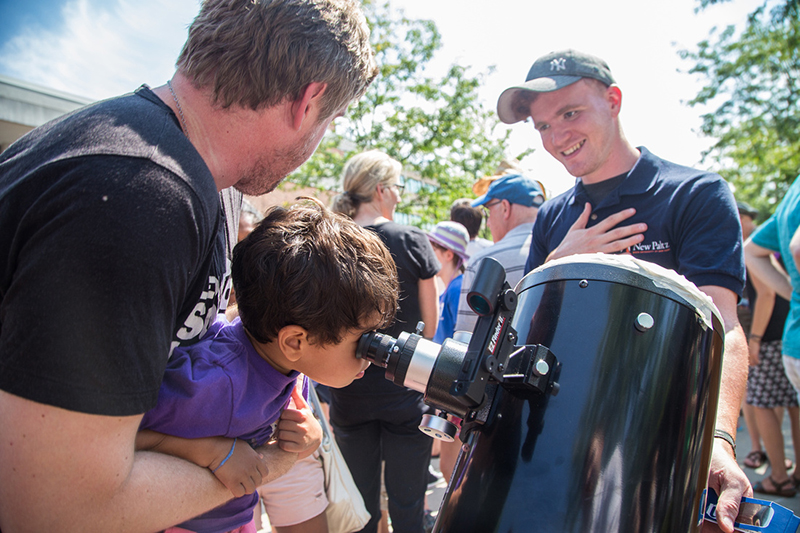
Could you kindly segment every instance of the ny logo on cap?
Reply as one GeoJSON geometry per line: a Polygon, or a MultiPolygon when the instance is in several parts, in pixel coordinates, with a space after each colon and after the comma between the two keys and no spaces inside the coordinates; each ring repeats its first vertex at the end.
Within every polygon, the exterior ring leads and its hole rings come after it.
{"type": "Polygon", "coordinates": [[[566,70],[565,58],[557,58],[559,59],[554,59],[550,61],[550,69],[551,71],[555,70],[557,72],[562,70],[566,70]]]}

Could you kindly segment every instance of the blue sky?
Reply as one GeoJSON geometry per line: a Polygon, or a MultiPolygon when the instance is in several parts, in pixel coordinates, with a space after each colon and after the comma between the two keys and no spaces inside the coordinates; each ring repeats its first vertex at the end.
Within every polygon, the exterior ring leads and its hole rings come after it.
{"type": "Polygon", "coordinates": [[[175,59],[186,36],[186,29],[200,7],[198,0],[137,0],[30,0],[9,2],[0,0],[0,74],[17,78],[88,98],[100,99],[131,91],[144,82],[156,86],[164,83],[173,73],[175,59]]]}
{"type": "MultiPolygon", "coordinates": [[[[534,59],[552,50],[574,48],[598,55],[608,62],[623,92],[622,123],[630,142],[646,146],[657,155],[685,164],[696,165],[710,141],[696,135],[702,110],[689,108],[682,103],[696,95],[700,81],[684,72],[690,66],[679,61],[677,50],[692,47],[715,26],[744,22],[744,16],[762,0],[734,0],[695,14],[696,0],[573,0],[569,2],[514,0],[392,0],[393,7],[404,9],[408,17],[433,19],[442,33],[444,45],[429,68],[435,74],[456,61],[480,74],[495,66],[481,91],[482,103],[493,110],[500,91],[523,80],[534,59]]],[[[142,83],[159,86],[170,77],[188,27],[199,8],[199,0],[0,0],[0,74],[97,100],[131,91],[142,83]]],[[[530,146],[536,149],[522,164],[552,192],[560,192],[571,186],[573,179],[541,149],[540,141],[529,124],[511,126],[511,156],[530,146]]]]}
{"type": "Polygon", "coordinates": [[[27,0],[24,2],[7,0],[0,3],[0,34],[5,36],[14,33],[16,28],[36,25],[49,26],[58,23],[59,14],[57,10],[52,10],[53,2],[46,0],[27,0]]]}

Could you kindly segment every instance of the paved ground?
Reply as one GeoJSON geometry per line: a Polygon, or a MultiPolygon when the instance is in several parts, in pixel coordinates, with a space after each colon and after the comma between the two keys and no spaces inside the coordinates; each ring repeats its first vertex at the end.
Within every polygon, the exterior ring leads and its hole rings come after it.
{"type": "MultiPolygon", "coordinates": [[[[447,480],[443,479],[433,485],[429,485],[428,490],[426,493],[428,507],[434,516],[436,516],[445,493],[447,484],[447,480]]],[[[432,458],[432,464],[437,472],[439,471],[438,464],[438,458],[432,458]]]]}
{"type": "MultiPolygon", "coordinates": [[[[739,424],[739,428],[737,434],[737,456],[740,464],[750,480],[753,484],[767,476],[769,472],[769,466],[767,462],[759,468],[754,470],[743,466],[744,459],[751,450],[751,444],[749,435],[745,426],[744,419],[740,417],[739,424]]],[[[795,515],[800,515],[800,494],[790,498],[784,498],[755,493],[754,497],[761,499],[774,501],[779,504],[792,510],[795,515]]],[[[790,429],[788,417],[784,416],[783,431],[786,457],[794,461],[795,456],[792,445],[790,429]]],[[[800,477],[800,470],[797,476],[800,477]]]]}

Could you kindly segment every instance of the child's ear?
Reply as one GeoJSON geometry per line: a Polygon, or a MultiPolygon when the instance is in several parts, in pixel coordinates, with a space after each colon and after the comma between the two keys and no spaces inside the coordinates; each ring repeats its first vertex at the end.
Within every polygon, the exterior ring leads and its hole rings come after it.
{"type": "Polygon", "coordinates": [[[308,332],[302,327],[295,325],[284,326],[278,333],[277,338],[277,345],[286,359],[292,362],[299,360],[308,344],[308,332]]]}

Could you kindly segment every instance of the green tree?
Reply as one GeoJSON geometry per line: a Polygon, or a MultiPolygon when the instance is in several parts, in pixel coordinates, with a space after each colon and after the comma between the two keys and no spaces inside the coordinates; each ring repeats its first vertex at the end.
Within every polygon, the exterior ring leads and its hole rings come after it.
{"type": "Polygon", "coordinates": [[[498,123],[493,110],[487,110],[478,102],[478,91],[486,74],[471,75],[467,68],[453,64],[441,78],[426,75],[426,69],[441,45],[441,37],[433,21],[409,19],[389,4],[366,1],[364,7],[371,29],[371,37],[380,71],[379,76],[364,96],[336,125],[336,134],[327,136],[313,157],[290,178],[295,183],[319,188],[338,189],[342,167],[350,156],[367,149],[380,149],[402,162],[406,173],[430,185],[405,195],[397,211],[417,215],[421,224],[449,219],[449,205],[454,199],[472,195],[471,186],[480,177],[494,173],[507,148],[508,131],[502,135],[495,133],[498,123]]]}
{"type": "MultiPolygon", "coordinates": [[[[745,26],[739,33],[733,25],[719,31],[715,28],[708,39],[698,43],[696,51],[681,51],[681,56],[695,64],[688,72],[703,76],[705,85],[696,97],[687,103],[692,106],[706,106],[712,110],[702,115],[702,133],[718,140],[704,155],[704,159],[712,160],[720,173],[736,186],[737,198],[750,202],[762,212],[762,217],[772,212],[800,171],[800,112],[798,108],[800,65],[800,22],[797,8],[798,0],[788,0],[778,4],[766,2],[748,16],[745,26]]],[[[701,9],[724,0],[701,0],[701,9]]]]}
{"type": "MultiPolygon", "coordinates": [[[[776,14],[781,17],[783,17],[797,12],[800,7],[800,0],[786,0],[783,4],[776,6],[779,10],[776,14]]],[[[695,11],[699,11],[711,5],[725,3],[733,0],[699,0],[699,6],[695,11]]]]}

